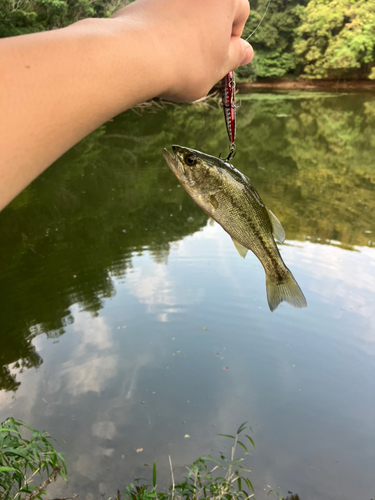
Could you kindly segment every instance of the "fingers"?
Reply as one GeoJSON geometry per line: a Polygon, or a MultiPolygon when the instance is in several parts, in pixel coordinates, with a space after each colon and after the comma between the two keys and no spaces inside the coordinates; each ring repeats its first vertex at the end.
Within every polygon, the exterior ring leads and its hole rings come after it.
{"type": "Polygon", "coordinates": [[[254,54],[252,46],[246,42],[244,39],[244,42],[248,45],[245,45],[245,54],[242,60],[239,65],[240,66],[242,66],[248,64],[252,61],[254,54]]]}
{"type": "Polygon", "coordinates": [[[237,7],[235,17],[233,21],[232,32],[232,36],[237,36],[237,37],[241,36],[243,29],[248,18],[250,13],[250,5],[248,0],[237,0],[237,7]]]}
{"type": "Polygon", "coordinates": [[[243,39],[239,37],[232,36],[230,43],[229,51],[228,72],[235,69],[240,66],[250,63],[253,58],[253,49],[251,45],[243,39]]]}

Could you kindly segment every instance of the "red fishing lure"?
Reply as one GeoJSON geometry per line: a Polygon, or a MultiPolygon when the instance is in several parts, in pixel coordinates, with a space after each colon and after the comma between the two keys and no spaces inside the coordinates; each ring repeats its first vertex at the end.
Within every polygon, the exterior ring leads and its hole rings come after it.
{"type": "Polygon", "coordinates": [[[236,90],[235,80],[233,71],[231,71],[222,79],[221,84],[221,90],[222,104],[224,112],[225,120],[228,136],[230,143],[230,152],[227,160],[229,160],[235,153],[236,120],[235,90],[236,90]]]}
{"type": "MultiPolygon", "coordinates": [[[[230,143],[230,152],[226,160],[229,161],[235,154],[236,146],[235,148],[236,126],[236,114],[235,95],[236,87],[234,73],[232,70],[221,80],[221,90],[222,104],[224,112],[225,120],[228,136],[230,143]]],[[[245,40],[249,40],[258,29],[262,23],[266,15],[271,2],[271,0],[268,0],[265,11],[260,21],[256,27],[245,40]]]]}

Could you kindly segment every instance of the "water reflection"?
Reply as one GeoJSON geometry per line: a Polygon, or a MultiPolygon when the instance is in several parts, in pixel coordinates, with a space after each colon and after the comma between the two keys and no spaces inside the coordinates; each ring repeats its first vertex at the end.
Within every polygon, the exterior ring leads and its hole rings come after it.
{"type": "Polygon", "coordinates": [[[202,231],[186,237],[171,249],[168,264],[155,262],[149,252],[131,254],[133,269],[128,271],[127,279],[112,278],[117,295],[104,300],[104,307],[96,317],[75,304],[69,309],[74,321],[54,346],[43,334],[33,340],[36,349],[45,360],[43,368],[19,375],[22,382],[15,401],[0,395],[3,412],[9,412],[49,430],[67,442],[61,446],[69,453],[70,485],[56,484],[50,494],[111,494],[114,486],[123,488],[126,482],[150,472],[143,465],[157,459],[161,479],[168,475],[168,454],[177,466],[193,460],[200,454],[227,451],[228,443],[215,437],[214,432],[229,432],[242,420],[249,419],[254,423],[256,450],[249,459],[259,499],[266,484],[302,492],[301,497],[336,498],[345,488],[347,500],[356,492],[366,499],[372,483],[373,464],[374,408],[372,373],[375,367],[375,344],[372,336],[374,315],[368,314],[375,299],[375,288],[371,282],[365,292],[346,278],[345,269],[360,270],[374,262],[373,249],[358,248],[359,252],[348,252],[336,247],[293,242],[282,250],[308,292],[310,304],[302,323],[297,311],[282,305],[278,316],[269,314],[264,295],[258,291],[264,287],[264,273],[256,258],[239,259],[229,238],[218,225],[207,224],[202,231]],[[150,284],[143,278],[141,268],[150,278],[150,284]],[[142,446],[142,454],[135,453],[142,446]]]}
{"type": "MultiPolygon", "coordinates": [[[[206,217],[188,198],[164,166],[160,154],[162,147],[177,142],[218,154],[226,147],[225,133],[216,106],[204,105],[200,107],[176,107],[143,113],[142,117],[130,112],[97,131],[70,152],[20,196],[1,215],[1,302],[5,313],[2,330],[8,349],[0,355],[1,370],[0,387],[15,391],[18,383],[5,366],[19,361],[24,368],[40,365],[41,360],[30,344],[30,339],[41,332],[56,338],[73,319],[68,310],[71,304],[78,302],[84,310],[96,313],[103,307],[103,299],[114,295],[113,276],[123,276],[132,264],[130,252],[148,247],[157,262],[167,262],[170,243],[196,231],[205,224],[206,217]]],[[[373,166],[375,143],[371,131],[375,121],[375,101],[372,96],[301,93],[243,96],[239,115],[238,153],[234,164],[250,177],[265,201],[282,221],[289,239],[340,244],[350,250],[355,245],[371,245],[375,233],[374,204],[375,176],[373,166]]],[[[133,276],[134,286],[142,286],[133,276]]]]}
{"type": "Polygon", "coordinates": [[[143,464],[158,459],[161,477],[167,473],[169,453],[177,464],[189,462],[219,446],[213,432],[226,432],[248,418],[258,424],[256,457],[252,463],[256,484],[261,490],[267,483],[321,499],[369,497],[374,461],[374,393],[372,384],[375,355],[373,304],[375,300],[374,213],[375,171],[373,167],[375,144],[371,131],[375,118],[375,99],[369,95],[275,94],[243,96],[240,110],[236,166],[250,177],[266,204],[278,215],[287,233],[287,243],[280,250],[307,297],[310,306],[302,315],[284,305],[272,316],[266,304],[264,271],[252,255],[241,261],[228,236],[193,203],[168,170],[159,152],[174,142],[217,154],[228,149],[221,111],[216,106],[155,108],[141,117],[129,111],[85,140],[26,190],[0,216],[0,296],[1,302],[0,419],[11,413],[66,440],[66,449],[71,455],[71,483],[65,490],[58,484],[57,497],[79,492],[113,494],[112,488],[145,474],[143,464]],[[134,451],[143,446],[141,457],[134,451]]]}

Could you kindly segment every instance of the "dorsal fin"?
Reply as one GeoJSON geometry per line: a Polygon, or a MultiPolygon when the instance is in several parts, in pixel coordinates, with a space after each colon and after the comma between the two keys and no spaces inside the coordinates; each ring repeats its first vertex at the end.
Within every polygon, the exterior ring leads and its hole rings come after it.
{"type": "Polygon", "coordinates": [[[274,238],[282,244],[285,240],[285,232],[280,222],[277,218],[272,212],[272,211],[267,208],[267,209],[272,226],[273,234],[274,238]]]}
{"type": "Polygon", "coordinates": [[[232,238],[232,240],[239,254],[243,259],[245,258],[248,251],[248,249],[243,246],[232,238]]]}

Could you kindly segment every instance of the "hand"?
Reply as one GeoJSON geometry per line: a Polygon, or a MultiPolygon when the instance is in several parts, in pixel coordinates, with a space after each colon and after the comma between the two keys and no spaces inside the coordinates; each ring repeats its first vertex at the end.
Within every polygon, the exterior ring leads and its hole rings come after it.
{"type": "Polygon", "coordinates": [[[243,64],[247,64],[252,60],[253,50],[249,43],[240,38],[250,10],[248,0],[138,0],[117,12],[114,17],[120,22],[124,20],[127,26],[130,19],[144,28],[145,43],[143,44],[149,54],[143,54],[144,57],[150,57],[159,64],[154,70],[163,78],[164,87],[159,96],[168,99],[179,101],[195,100],[205,95],[225,74],[243,64]]]}

